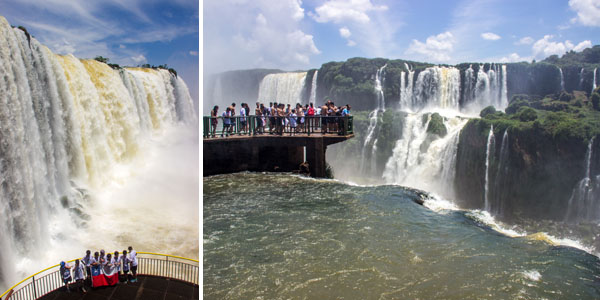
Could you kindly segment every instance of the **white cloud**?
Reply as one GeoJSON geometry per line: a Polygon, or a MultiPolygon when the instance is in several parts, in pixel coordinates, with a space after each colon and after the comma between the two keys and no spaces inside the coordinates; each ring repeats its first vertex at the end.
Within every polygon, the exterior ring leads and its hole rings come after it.
{"type": "Polygon", "coordinates": [[[198,51],[189,51],[189,54],[192,56],[198,56],[198,51]]]}
{"type": "Polygon", "coordinates": [[[486,40],[499,40],[501,37],[498,35],[490,32],[486,32],[481,34],[481,37],[486,40]]]}
{"type": "Polygon", "coordinates": [[[591,40],[586,40],[575,45],[567,39],[565,42],[555,42],[550,40],[554,37],[551,35],[545,35],[543,38],[535,42],[532,47],[533,52],[533,56],[538,59],[547,57],[551,55],[558,55],[560,56],[567,52],[571,50],[580,51],[588,47],[591,47],[591,40]]]}
{"type": "Polygon", "coordinates": [[[347,46],[351,47],[356,46],[356,42],[355,42],[352,40],[348,40],[347,45],[347,46]]]}
{"type": "Polygon", "coordinates": [[[581,42],[574,47],[573,50],[577,52],[579,52],[587,48],[591,48],[592,46],[592,44],[590,40],[586,40],[582,42],[581,42]]]}
{"type": "Polygon", "coordinates": [[[343,27],[339,29],[340,35],[345,38],[349,38],[351,35],[351,34],[350,30],[346,27],[343,27]]]}
{"type": "Polygon", "coordinates": [[[522,57],[516,53],[511,53],[510,55],[500,58],[499,61],[503,63],[515,62],[528,61],[529,61],[533,58],[529,57],[522,57]]]}
{"type": "Polygon", "coordinates": [[[371,20],[368,14],[371,11],[383,11],[388,9],[386,5],[377,6],[370,2],[372,0],[330,0],[315,9],[316,14],[309,13],[316,21],[322,23],[331,22],[335,23],[350,22],[363,23],[361,24],[369,23],[371,20]]]}
{"type": "Polygon", "coordinates": [[[121,44],[119,46],[120,49],[124,49],[127,47],[125,45],[121,44]]]}
{"type": "Polygon", "coordinates": [[[305,31],[301,22],[304,17],[304,11],[299,0],[282,0],[278,1],[258,0],[249,1],[245,0],[235,1],[204,1],[204,46],[203,57],[205,74],[233,69],[252,68],[278,68],[287,70],[305,68],[310,64],[311,58],[320,53],[315,43],[313,36],[305,31]]]}
{"type": "Polygon", "coordinates": [[[147,60],[145,56],[141,54],[139,54],[139,55],[131,57],[131,58],[134,62],[138,64],[142,64],[147,62],[147,60]]]}
{"type": "Polygon", "coordinates": [[[528,36],[522,38],[516,43],[514,44],[519,45],[528,45],[533,43],[534,41],[534,39],[528,36]]]}
{"type": "Polygon", "coordinates": [[[449,54],[453,51],[453,49],[455,42],[454,36],[449,32],[445,32],[437,35],[428,37],[425,43],[423,43],[415,39],[411,43],[405,54],[417,54],[423,56],[424,58],[439,62],[448,61],[451,59],[449,54]]]}
{"type": "Polygon", "coordinates": [[[570,20],[574,23],[579,23],[585,26],[600,26],[600,1],[596,0],[570,0],[569,3],[570,8],[576,12],[578,16],[570,20]]]}

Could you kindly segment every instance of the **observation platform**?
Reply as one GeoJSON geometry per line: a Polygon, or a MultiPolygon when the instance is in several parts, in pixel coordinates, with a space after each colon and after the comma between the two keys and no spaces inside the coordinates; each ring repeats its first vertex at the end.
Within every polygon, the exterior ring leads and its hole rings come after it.
{"type": "Polygon", "coordinates": [[[326,163],[325,159],[327,146],[333,144],[345,141],[354,137],[352,116],[338,117],[305,117],[305,125],[292,128],[289,124],[278,126],[273,124],[267,119],[264,126],[260,126],[260,119],[255,116],[247,116],[244,124],[241,117],[230,118],[232,124],[229,131],[223,125],[223,118],[204,117],[203,154],[204,176],[249,171],[260,172],[264,171],[287,172],[300,172],[300,165],[307,161],[310,177],[326,177],[326,163]],[[213,125],[217,119],[217,126],[213,125]]]}
{"type": "MultiPolygon", "coordinates": [[[[145,252],[138,252],[138,271],[137,282],[119,283],[115,285],[92,288],[91,282],[87,280],[82,283],[71,283],[69,292],[66,288],[59,273],[60,265],[55,265],[38,272],[24,279],[0,295],[0,300],[29,300],[40,299],[47,300],[78,299],[103,300],[146,300],[199,299],[199,260],[164,254],[145,252]],[[83,293],[80,288],[83,283],[87,292],[83,293]]],[[[72,264],[76,259],[67,261],[72,264]]]]}
{"type": "Polygon", "coordinates": [[[199,299],[199,289],[198,285],[178,280],[162,277],[140,275],[137,282],[130,282],[126,284],[121,283],[115,286],[97,288],[93,289],[86,283],[86,287],[87,293],[80,292],[78,283],[70,286],[71,293],[62,287],[38,299],[43,300],[73,300],[77,299],[104,300],[160,300],[199,299]]]}

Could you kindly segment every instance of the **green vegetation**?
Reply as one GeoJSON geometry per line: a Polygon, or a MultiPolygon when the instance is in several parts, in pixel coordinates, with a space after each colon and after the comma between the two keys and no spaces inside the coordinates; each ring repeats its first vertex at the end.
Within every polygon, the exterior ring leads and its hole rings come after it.
{"type": "Polygon", "coordinates": [[[446,136],[447,132],[447,128],[444,124],[444,120],[442,116],[437,113],[433,113],[429,122],[427,129],[427,133],[439,135],[437,136],[442,137],[446,136]]]}
{"type": "Polygon", "coordinates": [[[506,114],[493,110],[489,106],[481,112],[482,119],[469,121],[473,122],[483,122],[488,125],[482,127],[486,128],[493,123],[495,132],[502,132],[506,129],[513,131],[525,132],[529,131],[534,134],[550,135],[555,141],[567,141],[575,139],[583,142],[587,141],[600,133],[600,112],[598,108],[600,104],[600,88],[593,92],[589,99],[581,92],[553,94],[540,99],[524,95],[516,95],[511,99],[510,104],[506,109],[506,114]]]}

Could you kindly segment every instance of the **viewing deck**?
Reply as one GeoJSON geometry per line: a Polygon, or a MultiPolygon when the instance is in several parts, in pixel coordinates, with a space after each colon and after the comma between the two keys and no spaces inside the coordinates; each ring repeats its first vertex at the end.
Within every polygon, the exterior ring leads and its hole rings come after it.
{"type": "MultiPolygon", "coordinates": [[[[137,299],[143,300],[162,299],[166,300],[175,299],[199,299],[199,261],[192,259],[170,255],[145,252],[138,252],[138,271],[137,282],[119,283],[113,286],[107,286],[92,288],[90,281],[86,280],[83,284],[88,292],[84,293],[80,290],[82,283],[72,283],[68,292],[59,273],[60,265],[55,265],[38,272],[24,279],[0,295],[0,300],[28,300],[39,299],[50,300],[73,299],[90,299],[107,300],[118,299],[122,300],[137,299]]],[[[75,259],[67,262],[73,263],[75,259]]]]}
{"type": "Polygon", "coordinates": [[[305,117],[304,124],[298,123],[295,128],[291,126],[291,122],[283,123],[284,118],[279,118],[281,125],[276,124],[278,120],[261,119],[256,116],[248,116],[244,118],[238,116],[230,119],[231,126],[225,126],[223,117],[214,118],[204,117],[203,123],[204,127],[203,152],[204,176],[245,171],[276,171],[289,172],[300,171],[300,164],[307,162],[310,175],[314,177],[325,177],[326,171],[325,153],[328,145],[342,142],[354,137],[352,116],[338,117],[323,117],[319,116],[305,117]]]}

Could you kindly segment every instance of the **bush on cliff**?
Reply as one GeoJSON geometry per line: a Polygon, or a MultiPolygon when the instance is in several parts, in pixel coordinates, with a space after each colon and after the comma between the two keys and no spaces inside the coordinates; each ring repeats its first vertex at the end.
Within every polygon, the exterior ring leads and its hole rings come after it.
{"type": "Polygon", "coordinates": [[[447,128],[444,124],[444,120],[442,116],[438,113],[433,113],[430,120],[426,131],[430,134],[434,134],[440,136],[438,137],[442,137],[446,136],[447,132],[447,128]]]}
{"type": "Polygon", "coordinates": [[[537,114],[536,110],[530,107],[522,107],[518,110],[517,114],[519,118],[520,121],[524,122],[528,122],[533,121],[537,119],[537,114]]]}
{"type": "Polygon", "coordinates": [[[485,108],[480,112],[480,117],[483,118],[485,118],[487,115],[492,114],[496,112],[496,110],[494,106],[489,106],[485,108]]]}

